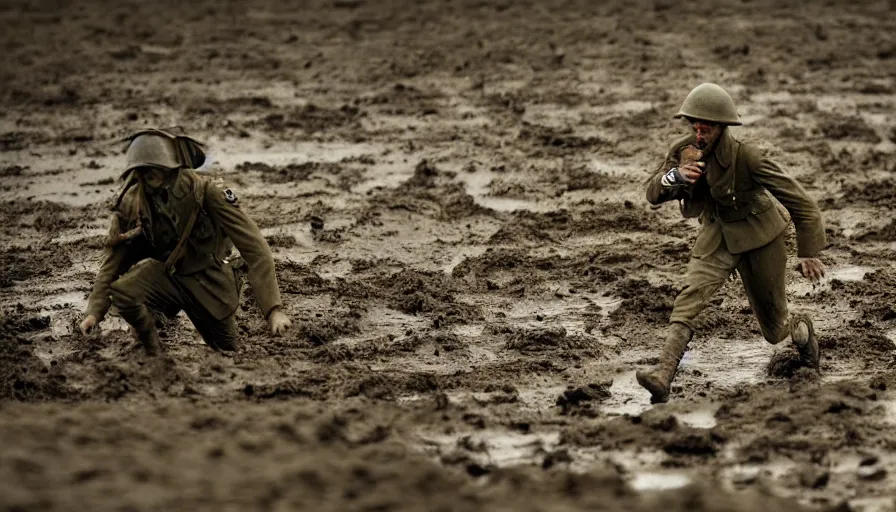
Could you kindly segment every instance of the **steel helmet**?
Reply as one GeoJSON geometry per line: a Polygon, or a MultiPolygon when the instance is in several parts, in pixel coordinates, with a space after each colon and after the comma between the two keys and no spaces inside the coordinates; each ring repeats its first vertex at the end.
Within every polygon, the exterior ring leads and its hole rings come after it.
{"type": "Polygon", "coordinates": [[[679,118],[683,117],[719,123],[727,125],[741,125],[734,102],[729,94],[719,85],[712,83],[703,83],[694,88],[685,99],[679,111],[674,117],[679,118]]]}
{"type": "Polygon", "coordinates": [[[126,172],[142,167],[152,167],[166,169],[176,169],[182,166],[173,140],[160,133],[147,132],[138,134],[133,138],[128,146],[126,154],[126,172]]]}

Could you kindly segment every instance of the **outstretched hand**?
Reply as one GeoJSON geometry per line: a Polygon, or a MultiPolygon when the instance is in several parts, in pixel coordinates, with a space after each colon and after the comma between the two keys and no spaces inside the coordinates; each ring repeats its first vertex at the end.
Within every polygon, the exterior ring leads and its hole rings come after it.
{"type": "Polygon", "coordinates": [[[278,336],[286,332],[292,325],[291,321],[287,315],[278,308],[269,313],[268,323],[271,333],[278,336]]]}
{"type": "Polygon", "coordinates": [[[801,274],[812,282],[815,283],[819,282],[821,278],[825,276],[826,268],[819,258],[801,258],[797,267],[801,274]]]}

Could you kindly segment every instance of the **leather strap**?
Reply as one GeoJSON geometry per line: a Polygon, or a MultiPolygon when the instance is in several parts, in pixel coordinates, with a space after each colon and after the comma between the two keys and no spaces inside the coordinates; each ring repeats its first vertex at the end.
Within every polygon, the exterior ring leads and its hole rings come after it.
{"type": "Polygon", "coordinates": [[[186,246],[186,243],[193,229],[204,204],[204,199],[209,184],[205,181],[201,181],[195,194],[196,203],[185,228],[175,248],[165,262],[165,269],[167,273],[172,274],[175,272],[174,266],[182,256],[186,246]]]}

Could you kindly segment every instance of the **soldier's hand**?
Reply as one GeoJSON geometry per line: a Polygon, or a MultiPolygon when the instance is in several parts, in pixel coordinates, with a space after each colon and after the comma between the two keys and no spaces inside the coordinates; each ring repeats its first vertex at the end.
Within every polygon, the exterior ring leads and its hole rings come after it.
{"type": "Polygon", "coordinates": [[[814,283],[818,282],[825,274],[826,268],[819,258],[800,258],[798,267],[802,275],[814,283]]]}
{"type": "Polygon", "coordinates": [[[271,333],[275,335],[280,335],[286,332],[292,326],[290,318],[278,308],[275,308],[269,315],[268,322],[271,333]]]}
{"type": "Polygon", "coordinates": [[[704,173],[703,168],[706,164],[703,162],[691,162],[683,165],[679,167],[679,172],[683,179],[689,184],[695,183],[704,173]]]}
{"type": "Polygon", "coordinates": [[[94,315],[89,315],[83,319],[80,325],[80,330],[83,335],[86,335],[90,333],[97,323],[97,319],[94,315]]]}

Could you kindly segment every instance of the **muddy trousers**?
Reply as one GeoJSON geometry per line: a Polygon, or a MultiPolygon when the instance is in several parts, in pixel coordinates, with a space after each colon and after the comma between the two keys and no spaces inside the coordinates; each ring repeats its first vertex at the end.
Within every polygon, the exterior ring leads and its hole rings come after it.
{"type": "Polygon", "coordinates": [[[180,310],[184,311],[206,343],[213,349],[231,351],[236,349],[238,338],[234,314],[219,321],[166,271],[163,262],[152,259],[144,259],[110,285],[111,303],[117,307],[122,318],[132,326],[138,339],[151,354],[160,350],[158,336],[152,314],[157,313],[173,318],[180,310]]]}
{"type": "Polygon", "coordinates": [[[708,256],[698,258],[692,257],[688,265],[684,288],[675,300],[670,322],[683,324],[694,330],[694,320],[707,306],[715,294],[736,269],[739,273],[751,307],[758,321],[763,336],[769,343],[778,344],[791,333],[786,294],[786,246],[783,234],[767,245],[742,254],[734,255],[730,254],[724,241],[717,250],[708,256]]]}
{"type": "MultiPolygon", "coordinates": [[[[777,344],[791,334],[792,327],[788,313],[785,282],[787,257],[783,234],[765,246],[739,255],[731,254],[723,242],[717,250],[708,256],[699,258],[692,257],[688,266],[684,288],[675,300],[669,326],[666,331],[664,347],[656,368],[649,372],[637,372],[636,377],[639,383],[650,392],[652,402],[664,402],[668,400],[671,387],[679,363],[694,332],[694,319],[706,308],[713,296],[736,270],[740,275],[751,306],[759,322],[762,334],[770,343],[777,344]]],[[[811,321],[805,319],[808,329],[811,329],[811,321]]]]}

